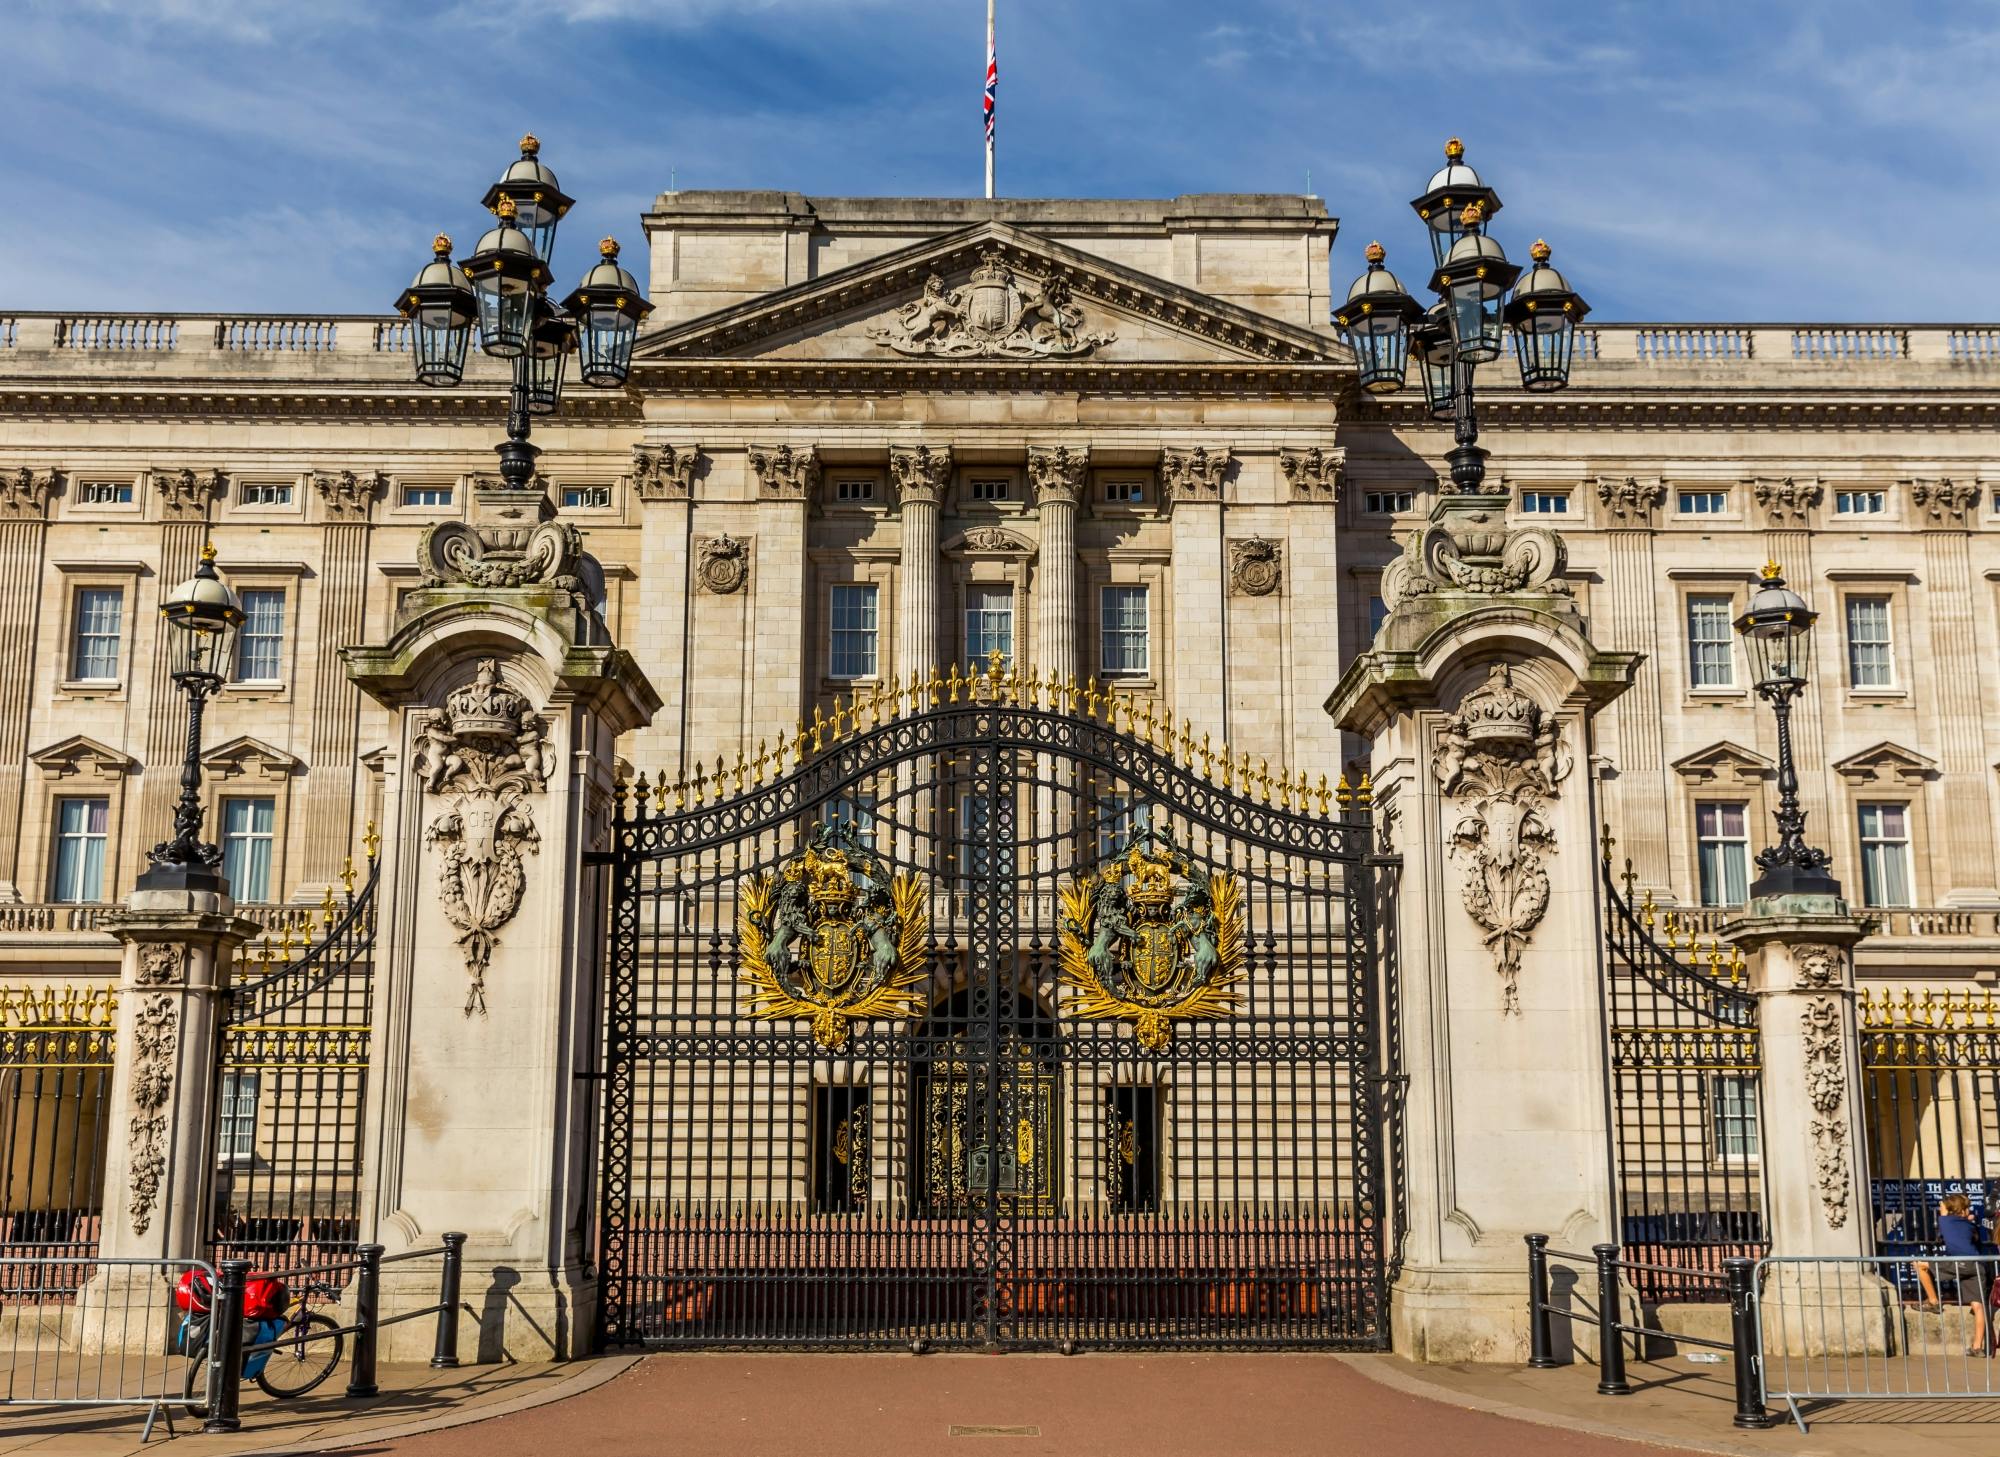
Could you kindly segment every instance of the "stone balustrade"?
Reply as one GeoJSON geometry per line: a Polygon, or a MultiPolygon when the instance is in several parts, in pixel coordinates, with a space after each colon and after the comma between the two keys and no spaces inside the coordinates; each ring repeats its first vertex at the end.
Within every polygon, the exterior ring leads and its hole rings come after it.
{"type": "MultiPolygon", "coordinates": [[[[1876,937],[1948,938],[1953,937],[1989,937],[2000,933],[2000,913],[1988,910],[1919,907],[1915,908],[1861,908],[1855,913],[1877,923],[1876,937]]],[[[1704,941],[1718,932],[1724,924],[1743,915],[1742,907],[1672,907],[1662,904],[1657,907],[1661,915],[1671,910],[1679,927],[1691,931],[1704,941]]]]}
{"type": "MultiPolygon", "coordinates": [[[[122,906],[109,903],[20,903],[0,905],[0,934],[95,934],[110,942],[110,933],[104,929],[104,921],[124,912],[122,906]]],[[[319,907],[302,904],[250,904],[236,907],[236,915],[258,923],[274,934],[280,934],[287,925],[299,930],[315,923],[319,907]]]]}

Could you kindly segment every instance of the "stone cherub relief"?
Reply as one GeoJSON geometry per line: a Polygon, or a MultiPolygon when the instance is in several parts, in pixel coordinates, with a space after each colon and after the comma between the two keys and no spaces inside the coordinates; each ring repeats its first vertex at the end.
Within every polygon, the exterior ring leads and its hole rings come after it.
{"type": "Polygon", "coordinates": [[[421,725],[412,768],[428,793],[450,801],[425,827],[424,844],[439,856],[439,895],[446,918],[457,931],[470,981],[464,1010],[467,1016],[486,1013],[486,975],[499,930],[517,914],[526,888],[525,856],[539,850],[540,837],[527,796],[541,790],[554,770],[555,753],[544,724],[523,695],[501,683],[496,660],[480,660],[473,682],[454,691],[421,725]]]}
{"type": "Polygon", "coordinates": [[[1556,719],[1513,683],[1511,667],[1497,663],[1485,682],[1467,694],[1441,732],[1432,766],[1444,797],[1455,804],[1456,820],[1449,820],[1449,843],[1464,872],[1462,896],[1466,912],[1481,929],[1503,984],[1503,1012],[1519,1014],[1518,981],[1522,952],[1548,909],[1551,889],[1543,858],[1557,847],[1548,809],[1572,766],[1556,719]]]}
{"type": "Polygon", "coordinates": [[[989,245],[966,285],[949,290],[940,274],[927,277],[921,296],[896,310],[887,323],[867,330],[870,339],[904,355],[954,358],[1004,357],[1021,359],[1080,356],[1116,340],[1113,332],[1085,330],[1082,310],[1075,305],[1069,280],[1057,272],[1038,283],[1023,279],[1004,263],[1001,249],[989,245]]]}

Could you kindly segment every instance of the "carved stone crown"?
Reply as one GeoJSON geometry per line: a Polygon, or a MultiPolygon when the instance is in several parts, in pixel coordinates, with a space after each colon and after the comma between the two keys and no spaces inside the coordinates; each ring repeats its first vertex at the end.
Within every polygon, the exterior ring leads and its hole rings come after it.
{"type": "Polygon", "coordinates": [[[460,739],[508,739],[519,733],[521,716],[527,708],[526,699],[500,682],[496,659],[483,659],[477,665],[474,681],[447,695],[445,711],[451,734],[460,739]]]}
{"type": "Polygon", "coordinates": [[[1013,282],[1012,270],[1005,264],[1001,250],[995,245],[981,250],[979,265],[971,272],[971,280],[974,285],[984,284],[1005,287],[1013,282]]]}
{"type": "Polygon", "coordinates": [[[1535,702],[1513,685],[1510,668],[1505,664],[1497,666],[1492,676],[1462,701],[1457,719],[1471,744],[1501,747],[1531,744],[1535,739],[1541,714],[1535,702]]]}
{"type": "Polygon", "coordinates": [[[1150,855],[1134,847],[1125,858],[1131,884],[1128,894],[1134,904],[1143,908],[1162,908],[1171,900],[1173,863],[1170,857],[1162,855],[1150,855]]]}

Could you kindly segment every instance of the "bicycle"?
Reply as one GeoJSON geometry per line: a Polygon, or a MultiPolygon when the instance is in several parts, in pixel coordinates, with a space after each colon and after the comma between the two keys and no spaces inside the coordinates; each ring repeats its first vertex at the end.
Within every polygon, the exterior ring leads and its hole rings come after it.
{"type": "MultiPolygon", "coordinates": [[[[299,1398],[321,1385],[337,1367],[344,1352],[344,1336],[337,1321],[308,1307],[313,1297],[339,1298],[339,1288],[319,1281],[308,1281],[281,1319],[245,1320],[244,1346],[275,1344],[271,1349],[244,1356],[243,1375],[251,1377],[264,1392],[277,1399],[299,1398]]],[[[211,1312],[204,1310],[189,1313],[182,1322],[182,1346],[188,1360],[183,1392],[186,1409],[196,1419],[207,1418],[207,1381],[211,1312]]]]}

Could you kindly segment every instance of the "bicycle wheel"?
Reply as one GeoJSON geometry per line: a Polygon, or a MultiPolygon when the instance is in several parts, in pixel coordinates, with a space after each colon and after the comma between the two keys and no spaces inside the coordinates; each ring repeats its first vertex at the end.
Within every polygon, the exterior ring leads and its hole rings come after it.
{"type": "Polygon", "coordinates": [[[191,1341],[186,1352],[187,1361],[183,1391],[185,1408],[191,1417],[204,1421],[209,1413],[207,1401],[208,1355],[206,1334],[191,1341]]]}
{"type": "Polygon", "coordinates": [[[323,1314],[309,1313],[288,1325],[255,1380],[266,1393],[277,1398],[295,1398],[310,1392],[330,1376],[342,1357],[344,1341],[336,1322],[323,1314]]]}

